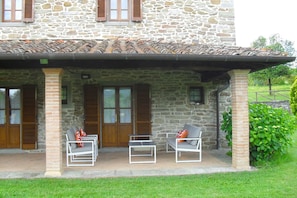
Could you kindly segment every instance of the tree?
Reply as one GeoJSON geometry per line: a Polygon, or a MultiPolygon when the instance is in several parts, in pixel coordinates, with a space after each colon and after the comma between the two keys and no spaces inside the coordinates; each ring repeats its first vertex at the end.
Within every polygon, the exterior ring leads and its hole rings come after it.
{"type": "MultiPolygon", "coordinates": [[[[294,43],[290,41],[282,39],[279,35],[280,34],[275,34],[269,38],[269,43],[265,37],[261,36],[256,40],[252,43],[252,47],[256,48],[265,49],[286,53],[290,56],[294,55],[295,51],[294,46],[293,48],[294,43]]],[[[285,65],[280,65],[269,68],[255,72],[250,75],[254,82],[258,82],[256,83],[262,85],[267,84],[262,80],[265,79],[267,83],[268,82],[270,94],[271,92],[271,88],[272,84],[271,80],[274,78],[277,78],[281,76],[286,76],[291,75],[292,71],[290,68],[290,63],[289,63],[285,65]]]]}
{"type": "Polygon", "coordinates": [[[283,40],[285,39],[281,38],[279,34],[275,34],[270,37],[269,38],[269,42],[267,42],[267,40],[265,37],[261,36],[259,36],[257,40],[256,40],[252,43],[252,47],[257,48],[268,49],[274,51],[282,52],[286,53],[290,56],[293,56],[295,53],[294,44],[293,42],[288,40],[283,40]]]}

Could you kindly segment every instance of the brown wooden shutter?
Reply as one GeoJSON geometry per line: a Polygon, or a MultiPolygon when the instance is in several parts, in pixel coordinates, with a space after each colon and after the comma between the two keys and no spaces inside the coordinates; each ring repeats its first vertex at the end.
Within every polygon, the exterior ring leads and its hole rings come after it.
{"type": "Polygon", "coordinates": [[[96,21],[103,22],[101,21],[106,21],[106,0],[97,0],[97,12],[96,21]]]}
{"type": "Polygon", "coordinates": [[[138,84],[140,85],[136,85],[136,133],[139,134],[151,134],[151,103],[150,90],[150,86],[146,84],[138,84]]]}
{"type": "Polygon", "coordinates": [[[23,22],[33,22],[34,20],[34,0],[24,0],[24,7],[23,22]]]}
{"type": "Polygon", "coordinates": [[[136,22],[140,22],[142,19],[142,0],[133,0],[132,3],[132,21],[136,22]]]}
{"type": "Polygon", "coordinates": [[[36,96],[37,98],[36,90],[36,86],[32,85],[25,85],[27,86],[23,86],[22,93],[22,145],[22,149],[36,149],[37,147],[37,109],[36,96]]]}
{"type": "Polygon", "coordinates": [[[85,116],[84,125],[84,129],[87,134],[98,134],[99,139],[100,139],[99,134],[100,136],[100,130],[99,128],[100,124],[99,105],[99,87],[95,85],[85,85],[84,88],[84,108],[85,116]]]}

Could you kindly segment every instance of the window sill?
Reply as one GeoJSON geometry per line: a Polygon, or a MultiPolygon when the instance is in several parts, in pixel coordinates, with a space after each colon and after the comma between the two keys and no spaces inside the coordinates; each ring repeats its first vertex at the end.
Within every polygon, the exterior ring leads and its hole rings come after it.
{"type": "Polygon", "coordinates": [[[112,21],[108,21],[104,24],[107,26],[127,26],[132,25],[132,22],[118,22],[112,21]]]}
{"type": "Polygon", "coordinates": [[[0,27],[24,27],[25,25],[25,23],[21,22],[0,22],[0,27]]]}

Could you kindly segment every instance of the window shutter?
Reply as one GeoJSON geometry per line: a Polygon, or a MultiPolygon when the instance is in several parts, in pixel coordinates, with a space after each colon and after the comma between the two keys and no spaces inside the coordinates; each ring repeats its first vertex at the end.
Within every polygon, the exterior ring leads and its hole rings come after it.
{"type": "Polygon", "coordinates": [[[23,22],[33,22],[34,20],[34,7],[33,9],[34,4],[34,0],[24,0],[24,7],[23,18],[23,22]]]}
{"type": "Polygon", "coordinates": [[[142,0],[132,0],[133,4],[132,2],[132,21],[136,22],[140,22],[142,19],[142,0]]]}
{"type": "Polygon", "coordinates": [[[97,0],[97,12],[96,21],[103,22],[101,21],[106,21],[106,0],[97,0]]]}
{"type": "Polygon", "coordinates": [[[97,85],[85,85],[84,88],[84,110],[85,112],[84,129],[87,134],[98,134],[99,137],[100,116],[99,115],[100,110],[99,107],[99,89],[97,85]]]}
{"type": "Polygon", "coordinates": [[[25,85],[27,86],[23,86],[22,105],[22,149],[36,149],[37,147],[37,106],[36,99],[37,95],[36,90],[36,86],[32,85],[25,85]]]}
{"type": "Polygon", "coordinates": [[[151,103],[150,90],[150,86],[147,84],[139,84],[137,85],[136,86],[136,133],[139,134],[151,134],[151,103]]]}

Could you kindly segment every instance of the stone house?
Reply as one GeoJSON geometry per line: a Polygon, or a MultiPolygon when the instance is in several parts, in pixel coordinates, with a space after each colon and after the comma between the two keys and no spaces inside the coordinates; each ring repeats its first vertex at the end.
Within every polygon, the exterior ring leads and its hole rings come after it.
{"type": "Polygon", "coordinates": [[[127,147],[128,134],[140,134],[151,133],[159,151],[165,149],[165,133],[180,130],[186,122],[203,128],[203,149],[215,149],[225,145],[224,135],[220,131],[219,121],[222,112],[232,106],[233,112],[233,154],[232,165],[239,169],[249,169],[249,137],[247,91],[247,78],[249,72],[292,61],[295,57],[287,57],[282,54],[248,48],[236,47],[233,0],[199,0],[195,1],[173,0],[87,0],[77,1],[65,0],[61,1],[39,0],[1,0],[0,45],[0,149],[16,148],[21,149],[44,149],[46,153],[46,175],[57,176],[63,172],[62,163],[66,130],[72,126],[83,127],[88,134],[99,134],[99,147],[127,147]]]}

